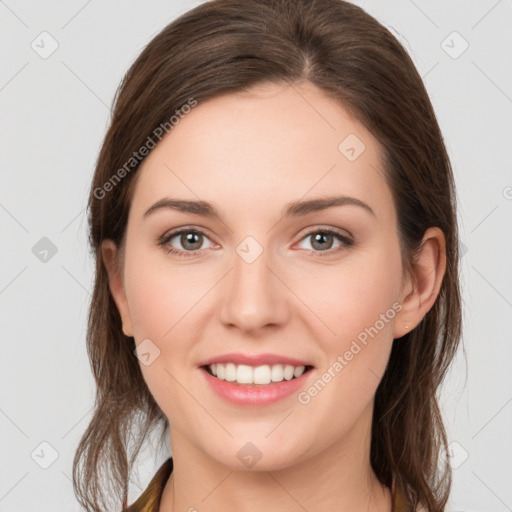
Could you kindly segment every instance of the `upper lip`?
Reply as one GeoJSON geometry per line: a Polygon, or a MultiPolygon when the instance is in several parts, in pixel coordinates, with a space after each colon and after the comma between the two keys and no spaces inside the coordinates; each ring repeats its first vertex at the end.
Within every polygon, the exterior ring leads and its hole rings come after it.
{"type": "Polygon", "coordinates": [[[270,365],[283,364],[297,367],[300,366],[313,366],[307,362],[282,355],[266,353],[250,355],[238,353],[229,353],[209,358],[198,365],[201,366],[207,366],[219,363],[227,363],[242,364],[255,367],[265,365],[270,365]]]}

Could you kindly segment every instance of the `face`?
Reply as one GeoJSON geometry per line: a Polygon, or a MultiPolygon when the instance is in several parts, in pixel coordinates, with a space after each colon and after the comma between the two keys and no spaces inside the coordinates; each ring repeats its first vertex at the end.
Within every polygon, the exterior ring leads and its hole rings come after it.
{"type": "Polygon", "coordinates": [[[404,277],[392,194],[383,176],[380,145],[369,132],[337,103],[308,82],[296,86],[261,84],[247,92],[221,96],[194,107],[143,161],[134,191],[127,228],[122,286],[113,289],[125,330],[143,350],[140,365],[148,387],[171,424],[171,441],[226,466],[243,468],[245,453],[259,458],[257,469],[278,470],[354,441],[357,432],[368,434],[375,392],[386,366],[394,337],[404,335],[400,307],[408,285],[404,277]],[[203,366],[218,357],[223,363],[208,369],[203,366]],[[191,207],[197,202],[208,203],[211,209],[191,207]],[[286,365],[292,366],[297,378],[290,379],[286,365]],[[245,380],[253,385],[218,379],[232,379],[245,380]]]}

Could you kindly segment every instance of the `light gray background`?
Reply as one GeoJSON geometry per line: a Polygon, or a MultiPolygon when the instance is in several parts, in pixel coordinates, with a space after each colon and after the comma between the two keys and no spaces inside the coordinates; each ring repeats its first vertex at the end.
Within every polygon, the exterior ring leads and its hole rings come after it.
{"type": "MultiPolygon", "coordinates": [[[[173,18],[201,2],[181,1],[36,1],[0,0],[2,64],[0,78],[1,167],[0,220],[2,239],[0,286],[2,338],[0,384],[0,512],[78,511],[70,480],[73,453],[90,417],[94,386],[85,349],[85,330],[93,267],[87,247],[85,205],[93,168],[109,119],[109,108],[118,82],[146,43],[173,18]],[[37,256],[31,249],[45,236],[57,247],[57,253],[37,256]],[[39,52],[51,49],[47,31],[58,44],[57,50],[45,60],[30,46],[34,40],[39,52]]],[[[423,76],[448,147],[456,175],[462,241],[467,250],[462,259],[462,281],[464,289],[466,365],[460,356],[441,395],[451,444],[454,475],[451,510],[502,512],[512,510],[512,338],[511,326],[512,292],[511,249],[512,175],[511,170],[512,114],[512,1],[370,0],[358,3],[398,35],[423,76]]],[[[152,453],[148,449],[141,457],[141,470],[130,495],[134,500],[169,453],[152,453]]]]}

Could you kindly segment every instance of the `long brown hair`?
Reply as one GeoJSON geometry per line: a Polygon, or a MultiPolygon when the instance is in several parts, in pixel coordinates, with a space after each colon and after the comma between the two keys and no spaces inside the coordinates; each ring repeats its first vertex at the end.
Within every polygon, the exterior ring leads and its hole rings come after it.
{"type": "Polygon", "coordinates": [[[161,427],[161,442],[170,425],[146,386],[134,350],[134,339],[123,335],[120,316],[111,295],[100,247],[103,239],[111,239],[122,248],[131,200],[140,160],[139,148],[155,146],[160,139],[158,128],[174,129],[169,120],[193,100],[201,103],[218,95],[239,91],[262,82],[291,83],[308,80],[337,101],[365,126],[382,145],[385,175],[391,189],[398,218],[398,231],[405,265],[408,269],[427,227],[438,226],[446,237],[447,267],[437,301],[415,329],[393,345],[388,367],[376,392],[372,429],[371,464],[379,480],[390,488],[395,481],[412,505],[422,504],[428,512],[443,511],[451,485],[450,467],[439,456],[448,444],[437,399],[439,387],[458,346],[461,332],[461,306],[458,269],[458,241],[454,184],[451,166],[433,108],[421,79],[406,51],[389,31],[359,7],[341,0],[214,0],[195,7],[168,25],[148,44],[126,74],[114,98],[112,118],[98,158],[89,198],[90,241],[96,260],[95,286],[89,313],[87,348],[97,388],[94,415],[78,446],[73,465],[73,480],[76,496],[87,511],[103,510],[110,491],[126,507],[129,477],[139,451],[155,427],[161,427]]]}

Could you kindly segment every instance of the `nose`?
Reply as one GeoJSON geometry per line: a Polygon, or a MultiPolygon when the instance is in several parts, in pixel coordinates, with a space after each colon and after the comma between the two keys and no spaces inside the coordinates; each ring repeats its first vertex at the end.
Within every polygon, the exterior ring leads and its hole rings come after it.
{"type": "Polygon", "coordinates": [[[255,261],[249,262],[236,253],[233,259],[233,268],[226,278],[221,294],[220,320],[225,326],[234,326],[245,332],[256,332],[266,327],[283,325],[288,319],[289,311],[287,300],[287,287],[283,284],[283,280],[272,266],[265,250],[255,261]]]}

